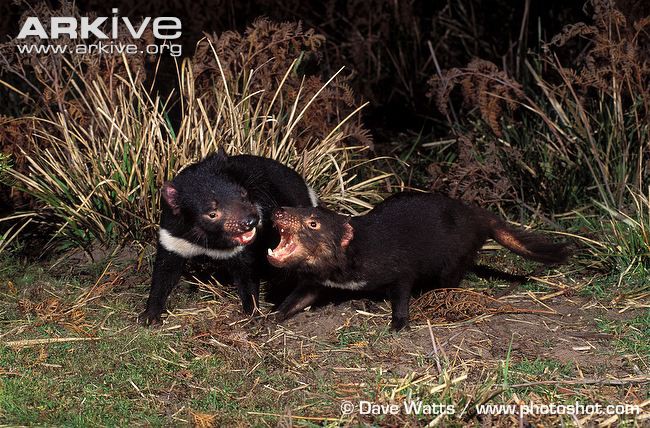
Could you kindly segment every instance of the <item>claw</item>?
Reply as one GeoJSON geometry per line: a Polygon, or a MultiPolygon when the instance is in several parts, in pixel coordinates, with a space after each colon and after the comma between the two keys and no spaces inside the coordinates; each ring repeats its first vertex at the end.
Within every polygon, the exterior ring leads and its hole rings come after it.
{"type": "Polygon", "coordinates": [[[146,310],[138,315],[138,321],[141,325],[145,326],[149,326],[162,325],[161,312],[157,313],[153,313],[148,310],[146,310]]]}

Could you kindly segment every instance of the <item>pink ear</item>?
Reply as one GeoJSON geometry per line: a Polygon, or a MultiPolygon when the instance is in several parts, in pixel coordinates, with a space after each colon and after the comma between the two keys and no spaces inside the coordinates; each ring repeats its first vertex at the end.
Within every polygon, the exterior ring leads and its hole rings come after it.
{"type": "Polygon", "coordinates": [[[346,248],[354,237],[354,230],[352,226],[348,223],[344,223],[345,232],[341,240],[341,247],[346,248]]]}
{"type": "Polygon", "coordinates": [[[163,198],[169,207],[171,208],[174,215],[178,215],[180,212],[180,208],[178,202],[178,193],[176,188],[169,182],[165,182],[162,188],[162,194],[163,198]]]}

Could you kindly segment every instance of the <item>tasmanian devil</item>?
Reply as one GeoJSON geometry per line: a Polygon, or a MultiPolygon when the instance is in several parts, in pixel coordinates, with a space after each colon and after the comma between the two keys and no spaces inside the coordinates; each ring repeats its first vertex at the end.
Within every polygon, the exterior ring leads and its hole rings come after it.
{"type": "Polygon", "coordinates": [[[274,225],[280,232],[281,240],[276,248],[268,251],[268,261],[276,267],[289,268],[300,273],[301,283],[279,307],[279,319],[288,318],[316,301],[323,286],[331,288],[362,290],[386,290],[390,297],[392,309],[392,329],[399,330],[408,324],[410,295],[414,285],[431,284],[446,287],[457,287],[468,268],[472,266],[477,252],[488,238],[492,238],[510,250],[526,258],[548,264],[563,263],[570,253],[566,244],[550,242],[540,235],[512,227],[486,210],[469,206],[444,196],[426,193],[405,192],[391,196],[365,215],[354,217],[343,216],[322,207],[306,208],[279,207],[273,214],[274,225]]]}
{"type": "Polygon", "coordinates": [[[178,283],[186,261],[192,257],[205,256],[216,261],[236,286],[245,313],[251,314],[258,302],[260,277],[268,265],[265,256],[265,249],[279,241],[278,235],[271,225],[270,216],[275,208],[285,205],[293,207],[309,207],[317,205],[317,197],[298,173],[276,161],[266,158],[249,155],[227,156],[222,151],[184,169],[170,182],[165,183],[162,188],[162,209],[159,236],[150,292],[145,311],[140,316],[145,323],[159,322],[167,299],[173,287],[178,283]]]}

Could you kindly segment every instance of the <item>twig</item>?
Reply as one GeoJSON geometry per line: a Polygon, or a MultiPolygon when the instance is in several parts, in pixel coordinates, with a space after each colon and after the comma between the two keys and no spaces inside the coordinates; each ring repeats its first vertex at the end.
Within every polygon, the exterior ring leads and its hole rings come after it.
{"type": "Polygon", "coordinates": [[[436,342],[429,319],[427,319],[427,324],[431,340],[433,347],[436,365],[437,365],[438,373],[442,374],[442,370],[441,366],[437,347],[436,342]]]}
{"type": "MultiPolygon", "coordinates": [[[[324,417],[315,417],[299,416],[291,415],[290,418],[293,419],[309,420],[318,421],[340,421],[340,418],[324,417]]],[[[270,416],[279,417],[277,418],[288,416],[288,415],[279,414],[275,413],[259,412],[249,411],[248,414],[251,415],[270,416]]]]}
{"type": "Polygon", "coordinates": [[[82,338],[76,337],[71,337],[67,338],[60,338],[38,339],[33,339],[21,340],[5,342],[5,345],[9,347],[25,347],[30,346],[47,344],[54,343],[74,342],[83,341],[90,341],[99,340],[99,338],[97,337],[82,338]]]}

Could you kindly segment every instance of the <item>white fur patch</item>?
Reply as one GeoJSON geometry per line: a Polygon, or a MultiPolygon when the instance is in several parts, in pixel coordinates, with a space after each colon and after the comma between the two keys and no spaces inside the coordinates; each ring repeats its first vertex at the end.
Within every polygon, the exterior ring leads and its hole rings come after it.
{"type": "Polygon", "coordinates": [[[352,290],[356,290],[361,289],[367,286],[367,281],[351,281],[340,283],[327,280],[322,284],[328,287],[335,288],[352,290]]]}
{"type": "Polygon", "coordinates": [[[317,207],[319,199],[318,196],[312,187],[308,186],[307,186],[309,198],[312,205],[312,207],[317,207]]]}
{"type": "Polygon", "coordinates": [[[190,258],[202,255],[204,255],[217,260],[222,260],[230,258],[240,253],[245,248],[241,245],[229,250],[212,249],[200,246],[184,239],[173,236],[170,232],[165,229],[160,229],[159,238],[161,245],[167,250],[177,254],[185,258],[190,258]]]}

